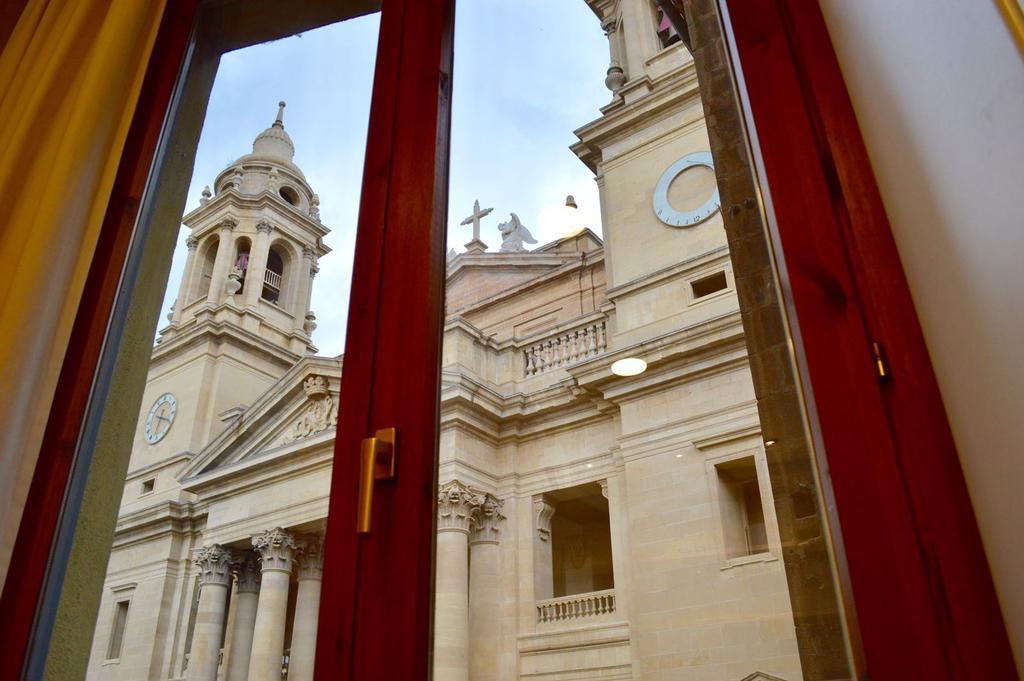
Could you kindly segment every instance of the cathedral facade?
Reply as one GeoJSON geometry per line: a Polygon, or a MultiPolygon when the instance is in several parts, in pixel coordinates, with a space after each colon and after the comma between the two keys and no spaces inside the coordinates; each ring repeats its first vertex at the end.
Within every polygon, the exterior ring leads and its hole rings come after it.
{"type": "MultiPolygon", "coordinates": [[[[480,232],[481,207],[473,211],[474,239],[448,258],[443,356],[436,564],[434,678],[440,681],[611,679],[802,679],[766,461],[693,61],[647,0],[587,0],[610,40],[609,103],[598,118],[578,129],[572,150],[593,173],[600,189],[603,235],[584,229],[531,249],[529,230],[516,215],[491,234],[480,232]]],[[[319,221],[319,199],[293,160],[295,148],[283,125],[283,102],[275,123],[256,137],[252,151],[226,167],[183,221],[190,231],[187,263],[176,303],[154,349],[93,643],[89,680],[303,681],[311,679],[342,358],[316,356],[310,295],[328,228],[319,221]]]]}

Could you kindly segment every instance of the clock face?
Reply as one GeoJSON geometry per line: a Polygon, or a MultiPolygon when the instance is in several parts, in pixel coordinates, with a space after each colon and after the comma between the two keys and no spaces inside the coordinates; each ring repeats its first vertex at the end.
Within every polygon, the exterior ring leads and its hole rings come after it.
{"type": "Polygon", "coordinates": [[[151,408],[146,419],[145,436],[149,444],[154,444],[163,439],[173,423],[176,414],[177,406],[176,398],[170,393],[165,393],[158,398],[151,408]]]}
{"type": "Polygon", "coordinates": [[[653,208],[660,221],[669,226],[685,228],[697,225],[715,214],[720,208],[720,199],[717,187],[708,199],[694,210],[684,211],[677,210],[669,203],[669,189],[674,180],[690,168],[701,166],[714,171],[713,161],[710,152],[696,152],[687,155],[672,164],[661,176],[656,186],[653,197],[653,208]]]}

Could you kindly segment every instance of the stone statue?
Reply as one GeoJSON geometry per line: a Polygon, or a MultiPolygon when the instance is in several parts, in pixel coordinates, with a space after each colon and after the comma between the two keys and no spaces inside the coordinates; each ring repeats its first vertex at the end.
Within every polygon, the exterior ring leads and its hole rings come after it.
{"type": "Polygon", "coordinates": [[[537,243],[529,231],[522,223],[516,214],[512,212],[510,221],[499,224],[498,228],[503,240],[500,249],[501,252],[525,252],[524,242],[531,244],[537,243]]]}

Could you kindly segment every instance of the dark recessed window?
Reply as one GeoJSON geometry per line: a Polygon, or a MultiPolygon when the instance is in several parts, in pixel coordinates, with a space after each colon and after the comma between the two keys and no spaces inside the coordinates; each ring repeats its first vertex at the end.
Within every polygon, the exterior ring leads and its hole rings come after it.
{"type": "Polygon", "coordinates": [[[726,275],[724,271],[690,282],[694,299],[702,298],[718,291],[725,290],[728,286],[726,275]]]}
{"type": "Polygon", "coordinates": [[[286,201],[293,206],[299,206],[299,196],[295,189],[285,186],[279,189],[280,196],[286,201]]]}
{"type": "Polygon", "coordinates": [[[125,600],[116,603],[110,636],[108,643],[107,660],[120,659],[122,647],[129,605],[129,601],[125,600]]]}
{"type": "Polygon", "coordinates": [[[141,494],[146,494],[150,493],[154,491],[155,483],[155,478],[143,481],[141,487],[141,494]]]}

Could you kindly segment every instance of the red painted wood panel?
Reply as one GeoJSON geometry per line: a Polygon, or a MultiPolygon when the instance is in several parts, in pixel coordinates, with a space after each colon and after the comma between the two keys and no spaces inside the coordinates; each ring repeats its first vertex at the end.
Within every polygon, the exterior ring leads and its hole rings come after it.
{"type": "Polygon", "coordinates": [[[791,0],[727,0],[733,44],[739,58],[775,220],[772,231],[788,276],[788,292],[802,339],[801,353],[831,473],[868,668],[871,679],[942,678],[1015,679],[1012,659],[945,414],[895,246],[824,22],[816,4],[791,0]],[[871,343],[880,340],[887,352],[893,379],[882,383],[874,373],[871,343]]]}
{"type": "Polygon", "coordinates": [[[431,650],[434,527],[441,342],[444,306],[445,232],[453,0],[386,0],[383,8],[348,326],[328,527],[316,670],[316,679],[426,679],[431,650]],[[397,481],[377,485],[370,536],[355,536],[360,441],[380,427],[398,428],[399,452],[397,481]]]}

